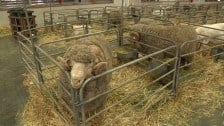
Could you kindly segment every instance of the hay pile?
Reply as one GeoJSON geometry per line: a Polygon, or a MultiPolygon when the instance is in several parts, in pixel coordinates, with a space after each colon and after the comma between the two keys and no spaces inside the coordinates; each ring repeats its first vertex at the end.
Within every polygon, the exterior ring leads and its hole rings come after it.
{"type": "MultiPolygon", "coordinates": [[[[64,34],[56,33],[49,33],[45,34],[42,32],[41,32],[37,39],[37,43],[40,45],[42,44],[46,44],[50,42],[64,38],[64,34]]],[[[66,47],[67,45],[66,41],[59,41],[61,42],[57,42],[49,44],[47,45],[49,46],[59,48],[66,47]]]]}
{"type": "Polygon", "coordinates": [[[60,118],[55,109],[55,105],[51,102],[45,98],[47,96],[41,92],[38,87],[37,87],[33,84],[32,80],[29,75],[28,75],[24,81],[24,84],[27,88],[29,93],[29,97],[22,113],[19,113],[19,114],[21,121],[20,120],[21,125],[28,126],[53,126],[57,125],[60,126],[65,125],[69,125],[65,121],[60,118]]]}
{"type": "MultiPolygon", "coordinates": [[[[30,78],[29,77],[24,81],[24,85],[28,87],[28,91],[30,92],[30,96],[28,102],[25,107],[23,112],[21,115],[22,123],[25,125],[39,124],[42,125],[59,125],[66,124],[66,122],[58,117],[54,109],[55,105],[52,103],[48,101],[43,98],[44,97],[35,87],[35,85],[31,85],[30,82],[32,82],[30,78]],[[57,120],[60,122],[55,122],[55,120],[57,120]],[[40,112],[37,111],[40,110],[40,112]]],[[[120,110],[126,110],[119,107],[123,107],[127,108],[133,105],[134,103],[139,101],[152,92],[148,92],[148,89],[144,87],[149,83],[149,78],[145,77],[140,80],[137,80],[131,83],[131,86],[126,86],[120,89],[115,91],[111,94],[109,95],[105,107],[112,105],[115,99],[118,100],[123,98],[119,96],[124,96],[129,94],[139,89],[142,89],[140,93],[136,96],[132,96],[126,101],[120,105],[115,107],[111,110],[105,113],[104,114],[104,118],[105,120],[101,123],[105,123],[111,119],[113,118],[110,118],[120,110]]],[[[144,70],[137,66],[131,66],[133,67],[126,68],[117,72],[114,72],[112,76],[112,80],[110,84],[111,88],[115,86],[116,86],[117,83],[125,81],[126,79],[130,79],[130,76],[137,76],[143,72],[144,72],[144,70]]],[[[132,111],[136,114],[139,110],[135,111],[135,110],[132,111]]],[[[136,118],[134,115],[127,115],[132,116],[133,119],[136,118]]],[[[120,119],[119,122],[121,121],[120,119]]]]}
{"type": "Polygon", "coordinates": [[[201,74],[197,75],[197,76],[181,83],[178,89],[177,95],[176,99],[174,99],[166,103],[167,104],[160,105],[154,110],[148,110],[146,115],[150,115],[147,118],[148,122],[150,122],[149,125],[180,125],[187,126],[191,125],[191,121],[195,120],[199,120],[202,117],[211,117],[218,108],[222,107],[223,103],[224,95],[222,91],[223,86],[224,88],[223,69],[223,63],[219,62],[218,64],[213,63],[212,60],[210,60],[205,62],[211,66],[201,74]]]}
{"type": "MultiPolygon", "coordinates": [[[[156,99],[160,99],[161,101],[160,97],[166,97],[169,91],[167,90],[162,91],[162,93],[160,94],[155,95],[155,97],[153,97],[147,100],[140,105],[135,107],[134,106],[140,102],[146,97],[150,96],[152,93],[154,88],[156,88],[160,86],[158,85],[151,85],[149,89],[149,85],[150,81],[150,77],[149,79],[147,75],[145,76],[144,76],[139,79],[132,82],[128,85],[116,90],[109,95],[105,107],[106,108],[110,106],[120,100],[126,96],[130,96],[119,104],[114,107],[105,113],[103,115],[102,124],[106,124],[119,126],[130,125],[140,125],[147,124],[147,120],[145,120],[145,116],[142,112],[142,110],[146,109],[148,104],[155,104],[153,103],[156,99]],[[124,112],[129,109],[131,109],[129,111],[115,121],[111,122],[115,117],[124,112]],[[137,92],[137,94],[131,95],[135,92],[137,92]]],[[[112,81],[110,84],[111,88],[118,86],[118,84],[125,81],[140,75],[144,73],[145,71],[144,69],[138,66],[130,66],[122,70],[114,72],[112,77],[112,81]]]]}
{"type": "Polygon", "coordinates": [[[9,26],[4,25],[0,25],[0,37],[2,37],[7,36],[11,34],[11,30],[9,26]]]}
{"type": "Polygon", "coordinates": [[[60,39],[61,38],[63,38],[63,34],[59,35],[61,34],[53,33],[48,33],[46,34],[42,34],[39,36],[38,37],[38,42],[39,44],[43,44],[49,42],[60,39]]]}
{"type": "MultiPolygon", "coordinates": [[[[199,68],[202,66],[206,66],[204,71],[200,74],[195,77],[188,78],[189,81],[183,81],[179,87],[176,99],[170,99],[169,95],[169,90],[165,90],[151,98],[142,105],[132,109],[121,117],[115,122],[110,124],[113,125],[121,126],[128,125],[135,125],[146,126],[150,125],[154,126],[163,125],[190,125],[190,119],[191,121],[196,114],[199,117],[204,116],[209,117],[218,108],[220,108],[223,103],[224,96],[220,88],[224,87],[224,79],[222,79],[223,73],[223,63],[220,62],[216,64],[212,62],[212,59],[206,59],[206,61],[202,61],[196,64],[195,69],[199,68]],[[147,107],[151,104],[155,103],[158,99],[163,100],[151,108],[147,107]]],[[[28,87],[28,91],[30,95],[22,113],[20,114],[21,118],[21,123],[26,126],[38,125],[43,126],[56,126],[69,125],[69,122],[65,121],[66,120],[60,118],[55,109],[55,105],[51,102],[44,98],[45,94],[43,94],[32,84],[32,80],[29,74],[24,82],[24,86],[28,87]]],[[[120,89],[113,91],[108,97],[105,107],[107,107],[111,105],[115,102],[134,92],[134,91],[141,90],[138,94],[130,97],[118,105],[103,114],[103,116],[101,120],[101,124],[105,124],[109,122],[113,119],[118,115],[136,104],[152,93],[152,90],[160,85],[153,86],[149,88],[145,86],[150,82],[150,78],[145,76],[138,80],[137,80],[128,85],[130,86],[125,86],[120,89]]],[[[137,66],[132,66],[113,73],[112,78],[110,85],[111,88],[115,87],[119,82],[123,82],[131,78],[139,75],[145,72],[144,68],[137,66]]],[[[40,37],[39,42],[47,42],[61,38],[58,34],[53,34],[50,36],[40,37]]],[[[111,35],[104,35],[112,39],[117,36],[111,35]]],[[[49,82],[50,85],[56,82],[49,82]]],[[[57,87],[52,86],[51,89],[57,87]]],[[[70,118],[69,116],[64,118],[70,118]]]]}

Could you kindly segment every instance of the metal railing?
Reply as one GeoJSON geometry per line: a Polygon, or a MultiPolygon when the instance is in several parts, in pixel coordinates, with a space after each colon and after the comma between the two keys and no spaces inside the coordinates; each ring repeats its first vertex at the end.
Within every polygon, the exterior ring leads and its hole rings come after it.
{"type": "MultiPolygon", "coordinates": [[[[27,6],[28,7],[42,7],[57,6],[66,5],[64,6],[69,5],[77,5],[94,4],[104,4],[113,3],[113,1],[111,0],[103,0],[87,1],[89,0],[82,2],[77,1],[79,0],[73,0],[65,1],[61,0],[59,3],[59,1],[49,0],[26,0],[27,6]]],[[[23,0],[15,0],[17,1],[9,0],[1,0],[0,3],[0,8],[5,9],[14,7],[23,6],[23,0]]]]}
{"type": "MultiPolygon", "coordinates": [[[[114,68],[96,76],[90,78],[85,81],[81,89],[76,93],[71,92],[72,88],[62,87],[68,84],[59,84],[54,80],[58,80],[58,75],[52,74],[56,72],[53,70],[60,70],[64,71],[65,75],[69,75],[63,68],[55,59],[56,55],[55,56],[55,51],[59,49],[55,49],[51,50],[46,50],[50,47],[53,48],[53,45],[57,43],[63,42],[63,40],[91,36],[104,33],[108,33],[102,31],[102,32],[78,36],[62,39],[60,41],[56,41],[38,45],[35,45],[36,50],[40,57],[30,58],[28,56],[32,56],[32,52],[29,46],[24,43],[26,39],[20,34],[23,39],[23,42],[20,38],[19,44],[20,43],[22,59],[26,65],[28,71],[31,72],[31,76],[35,78],[35,82],[40,88],[43,92],[47,91],[47,94],[52,97],[50,99],[56,104],[57,108],[61,108],[63,105],[63,108],[69,108],[65,111],[74,112],[69,114],[74,115],[80,115],[74,113],[81,112],[82,116],[77,118],[82,119],[82,124],[84,125],[93,119],[99,116],[118,105],[125,100],[130,97],[142,91],[140,89],[135,91],[130,94],[125,95],[119,100],[114,103],[110,106],[98,112],[94,115],[88,116],[87,117],[85,112],[86,108],[84,106],[97,100],[98,99],[102,99],[102,97],[110,94],[117,91],[126,86],[133,85],[133,81],[138,81],[142,78],[146,76],[150,73],[158,69],[165,64],[167,64],[173,60],[170,60],[165,63],[160,65],[155,68],[147,70],[141,74],[136,76],[130,76],[125,80],[121,82],[116,84],[116,86],[101,93],[95,96],[89,97],[91,98],[86,99],[83,93],[87,93],[83,90],[87,87],[90,86],[91,82],[95,81],[109,74],[117,72],[128,67],[135,66],[143,61],[147,61],[147,59],[157,54],[161,53],[170,49],[174,48],[176,46],[171,46],[168,48],[145,56],[114,68]],[[56,88],[57,90],[58,85],[62,86],[61,88],[69,97],[75,101],[73,108],[68,104],[64,104],[67,102],[57,97],[55,99],[55,94],[58,94],[56,88]],[[41,66],[41,70],[36,69],[37,73],[36,75],[35,70],[35,65],[33,64],[34,58],[41,66]],[[38,78],[36,78],[37,74],[43,77],[45,83],[41,84],[38,82],[38,78]],[[74,99],[77,98],[74,94],[79,94],[78,99],[74,99]],[[50,84],[53,88],[48,89],[50,84]],[[55,102],[59,99],[59,102],[55,102]],[[34,66],[29,65],[30,63],[34,66]],[[51,85],[52,82],[54,86],[51,85]]],[[[152,93],[152,95],[156,94],[162,91],[166,87],[173,84],[171,80],[169,83],[152,93]]],[[[160,77],[151,82],[147,84],[142,88],[147,88],[147,85],[152,85],[164,77],[160,77]]],[[[137,104],[132,106],[134,108],[145,102],[148,99],[150,99],[150,96],[141,101],[137,104]]],[[[59,109],[59,113],[61,113],[61,116],[67,116],[63,113],[63,109],[59,109]]],[[[163,76],[165,77],[170,74],[175,72],[173,70],[169,73],[165,73],[163,76]]],[[[115,39],[115,45],[119,46],[117,39],[115,39]]],[[[108,32],[112,32],[115,36],[118,33],[113,33],[113,30],[108,32]]],[[[76,120],[76,125],[79,125],[79,121],[76,120]]],[[[69,76],[66,76],[67,80],[70,80],[69,76]]],[[[128,109],[123,114],[129,111],[130,108],[126,108],[128,109]]],[[[120,116],[122,116],[122,112],[116,119],[120,116]]],[[[110,122],[106,122],[108,123],[104,125],[110,124],[110,122]]],[[[65,52],[66,47],[63,47],[65,52]]],[[[64,54],[63,53],[57,54],[59,55],[64,54]]],[[[126,41],[124,37],[124,41],[126,41]]],[[[70,41],[72,45],[72,41],[70,41]]]]}

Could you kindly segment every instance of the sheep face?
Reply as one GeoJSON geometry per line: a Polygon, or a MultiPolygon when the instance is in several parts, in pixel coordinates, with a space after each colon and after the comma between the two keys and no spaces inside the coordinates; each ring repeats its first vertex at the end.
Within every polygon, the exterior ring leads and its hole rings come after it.
{"type": "Polygon", "coordinates": [[[132,32],[128,35],[130,36],[132,40],[136,41],[140,41],[140,36],[138,32],[132,32]]]}
{"type": "Polygon", "coordinates": [[[87,78],[91,76],[92,76],[93,64],[94,63],[83,63],[72,61],[71,64],[71,73],[70,71],[71,79],[71,84],[73,88],[79,88],[81,85],[86,79],[87,78]]]}
{"type": "Polygon", "coordinates": [[[136,48],[140,50],[142,49],[142,48],[139,42],[141,41],[141,38],[140,33],[136,32],[132,32],[130,33],[129,34],[129,38],[128,38],[131,43],[132,41],[132,43],[135,47],[136,48]]]}
{"type": "Polygon", "coordinates": [[[86,63],[78,62],[70,60],[67,59],[67,60],[61,57],[58,58],[58,59],[67,69],[71,69],[70,72],[71,80],[71,84],[73,88],[77,89],[81,87],[84,81],[90,77],[101,73],[107,69],[107,62],[102,62],[96,63],[92,62],[90,63],[86,63]]]}
{"type": "MultiPolygon", "coordinates": [[[[85,52],[88,53],[89,51],[89,56],[83,53],[83,56],[82,54],[78,54],[76,50],[75,51],[72,49],[74,52],[70,55],[66,58],[58,57],[57,60],[65,67],[68,72],[70,72],[71,80],[70,82],[73,88],[77,89],[81,87],[84,81],[90,77],[101,73],[107,70],[107,62],[103,62],[99,60],[98,59],[95,53],[98,53],[99,51],[100,50],[95,51],[97,50],[91,46],[82,49],[88,49],[90,50],[85,52]],[[84,58],[80,58],[82,57],[86,57],[89,59],[87,60],[83,60],[84,58]],[[73,57],[79,57],[77,58],[70,58],[72,57],[71,55],[73,55],[73,57]],[[91,59],[89,58],[88,57],[91,57],[91,59]]],[[[81,52],[80,50],[79,52],[81,52]]]]}

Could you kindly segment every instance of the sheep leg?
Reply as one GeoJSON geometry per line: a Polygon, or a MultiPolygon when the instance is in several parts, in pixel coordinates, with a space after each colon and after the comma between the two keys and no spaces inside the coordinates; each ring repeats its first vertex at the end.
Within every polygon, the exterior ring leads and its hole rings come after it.
{"type": "Polygon", "coordinates": [[[213,62],[216,63],[218,62],[219,55],[216,54],[220,53],[219,50],[220,49],[216,47],[211,49],[211,54],[210,54],[213,58],[213,62]]]}
{"type": "Polygon", "coordinates": [[[194,65],[189,63],[192,63],[194,59],[194,58],[193,54],[186,56],[182,58],[181,59],[181,64],[186,65],[187,65],[186,67],[185,65],[184,70],[190,70],[192,67],[194,65]],[[189,65],[187,64],[191,64],[189,65]]]}

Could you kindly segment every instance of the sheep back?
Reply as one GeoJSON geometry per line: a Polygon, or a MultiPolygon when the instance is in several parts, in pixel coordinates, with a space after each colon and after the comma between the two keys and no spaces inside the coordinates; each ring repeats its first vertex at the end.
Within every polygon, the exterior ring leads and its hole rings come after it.
{"type": "MultiPolygon", "coordinates": [[[[133,30],[143,33],[140,33],[140,41],[141,41],[146,44],[160,49],[149,49],[142,45],[140,50],[146,53],[152,53],[168,47],[171,46],[175,45],[180,46],[185,42],[197,39],[197,35],[195,30],[193,27],[189,26],[182,25],[172,26],[164,26],[160,25],[152,26],[141,24],[137,24],[132,27],[132,31],[133,30]],[[160,38],[154,36],[160,36],[158,37],[166,38],[173,42],[169,42],[160,38]],[[149,34],[151,35],[146,35],[149,34]]],[[[181,50],[181,54],[186,54],[195,51],[197,48],[197,43],[188,43],[184,45],[184,46],[181,50]]],[[[174,55],[175,55],[176,51],[176,49],[172,49],[170,52],[174,55]]],[[[163,56],[159,58],[164,58],[163,56]]]]}

